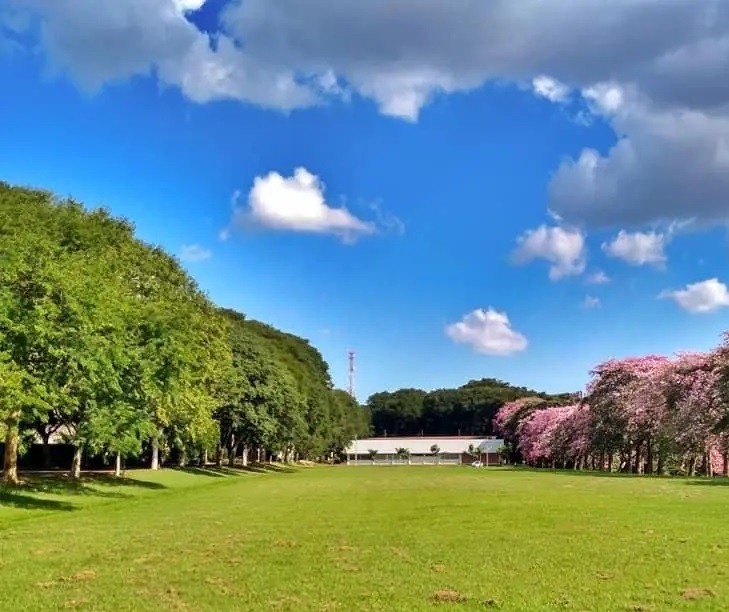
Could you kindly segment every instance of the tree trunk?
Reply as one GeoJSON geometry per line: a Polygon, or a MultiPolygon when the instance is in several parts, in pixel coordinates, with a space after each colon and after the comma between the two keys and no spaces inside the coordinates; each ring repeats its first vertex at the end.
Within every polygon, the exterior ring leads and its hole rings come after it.
{"type": "Polygon", "coordinates": [[[187,449],[183,448],[180,450],[179,457],[179,467],[185,467],[187,463],[187,457],[186,450],[187,449]]]}
{"type": "Polygon", "coordinates": [[[18,421],[20,416],[20,412],[14,412],[6,422],[6,430],[4,456],[3,483],[10,485],[17,485],[18,481],[17,461],[19,437],[18,432],[18,421]]]}
{"type": "Polygon", "coordinates": [[[239,443],[235,443],[229,448],[228,463],[229,467],[235,467],[235,461],[239,446],[239,443]]]}
{"type": "Polygon", "coordinates": [[[243,445],[242,450],[241,456],[242,460],[242,466],[247,468],[248,464],[248,447],[245,445],[243,445]]]}
{"type": "Polygon", "coordinates": [[[692,455],[690,459],[689,466],[689,476],[691,477],[695,476],[697,459],[695,455],[692,455]]]}
{"type": "Polygon", "coordinates": [[[79,479],[81,474],[81,469],[82,449],[80,445],[76,445],[78,446],[74,446],[74,450],[70,472],[70,476],[75,479],[79,479]]]}
{"type": "Polygon", "coordinates": [[[152,449],[151,464],[150,466],[152,470],[157,470],[160,468],[159,453],[159,443],[157,438],[152,439],[152,449]]]}
{"type": "Polygon", "coordinates": [[[726,477],[729,476],[729,452],[725,451],[722,458],[723,460],[722,475],[726,477]]]}
{"type": "Polygon", "coordinates": [[[647,443],[646,459],[647,465],[647,473],[653,475],[654,467],[653,447],[650,438],[647,443]]]}
{"type": "Polygon", "coordinates": [[[613,466],[613,454],[612,452],[608,454],[608,462],[607,471],[612,474],[613,466]]]}
{"type": "Polygon", "coordinates": [[[116,453],[115,466],[115,476],[117,477],[121,477],[121,457],[120,453],[116,453]]]}
{"type": "Polygon", "coordinates": [[[656,471],[657,475],[662,475],[664,470],[664,458],[662,453],[659,453],[658,458],[656,471]]]}
{"type": "Polygon", "coordinates": [[[45,469],[51,469],[51,454],[49,441],[50,437],[50,433],[44,430],[42,433],[42,441],[43,461],[43,465],[45,469]]]}
{"type": "Polygon", "coordinates": [[[641,453],[642,445],[638,444],[635,449],[635,453],[634,466],[633,472],[636,474],[643,474],[643,467],[641,459],[642,457],[641,453]]]}
{"type": "Polygon", "coordinates": [[[713,468],[711,460],[711,454],[710,447],[707,443],[705,454],[705,463],[706,461],[705,472],[707,477],[712,478],[713,476],[713,468]]]}
{"type": "Polygon", "coordinates": [[[208,449],[206,448],[202,450],[201,459],[201,467],[206,467],[208,463],[208,449]]]}

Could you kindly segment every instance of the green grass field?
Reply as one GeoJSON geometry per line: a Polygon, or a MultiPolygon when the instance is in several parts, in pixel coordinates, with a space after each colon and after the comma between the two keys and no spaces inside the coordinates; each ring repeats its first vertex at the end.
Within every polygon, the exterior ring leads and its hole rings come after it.
{"type": "Polygon", "coordinates": [[[729,610],[729,486],[706,482],[453,467],[335,467],[264,473],[183,471],[137,472],[119,485],[110,478],[88,479],[74,489],[62,480],[33,481],[18,493],[0,489],[0,610],[176,610],[457,610],[729,610]]]}

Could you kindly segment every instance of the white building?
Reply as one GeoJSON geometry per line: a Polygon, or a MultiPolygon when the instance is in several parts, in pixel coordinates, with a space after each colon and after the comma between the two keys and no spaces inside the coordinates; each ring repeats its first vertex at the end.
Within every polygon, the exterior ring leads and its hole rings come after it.
{"type": "Polygon", "coordinates": [[[504,440],[491,437],[457,436],[415,436],[413,437],[377,437],[353,440],[345,450],[348,464],[375,464],[379,465],[398,464],[469,464],[479,459],[485,465],[500,465],[500,450],[504,444],[504,440]],[[406,449],[406,453],[399,454],[398,449],[406,449]]]}

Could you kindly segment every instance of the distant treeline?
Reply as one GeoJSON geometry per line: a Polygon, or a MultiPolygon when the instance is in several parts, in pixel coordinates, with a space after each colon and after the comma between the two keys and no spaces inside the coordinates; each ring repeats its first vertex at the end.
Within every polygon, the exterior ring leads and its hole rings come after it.
{"type": "Polygon", "coordinates": [[[373,394],[366,402],[370,413],[373,433],[378,436],[419,435],[489,435],[494,433],[492,422],[498,410],[506,403],[525,397],[540,397],[550,402],[565,403],[574,399],[571,394],[550,395],[522,387],[516,387],[499,380],[488,378],[469,382],[461,387],[450,389],[440,389],[429,392],[417,389],[401,389],[394,392],[382,392],[373,394]]]}

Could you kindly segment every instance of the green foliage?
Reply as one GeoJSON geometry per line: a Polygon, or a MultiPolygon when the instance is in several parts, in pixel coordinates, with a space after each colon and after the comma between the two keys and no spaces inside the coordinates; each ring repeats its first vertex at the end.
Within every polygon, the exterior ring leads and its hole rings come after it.
{"type": "Polygon", "coordinates": [[[141,455],[151,444],[189,457],[222,444],[257,446],[271,451],[312,456],[341,451],[353,436],[369,431],[365,412],[348,397],[332,389],[327,363],[307,341],[213,305],[174,257],[135,238],[131,223],[111,217],[105,209],[88,210],[73,200],[59,201],[49,192],[0,185],[0,420],[4,434],[15,443],[48,426],[61,427],[69,443],[97,454],[141,455]]]}
{"type": "Polygon", "coordinates": [[[553,395],[541,393],[522,387],[516,387],[495,379],[473,380],[456,389],[439,389],[428,393],[418,389],[403,389],[392,392],[375,393],[366,401],[375,434],[392,436],[405,435],[488,435],[493,433],[492,421],[498,410],[503,404],[523,397],[536,396],[540,402],[563,402],[569,394],[553,395]]]}

